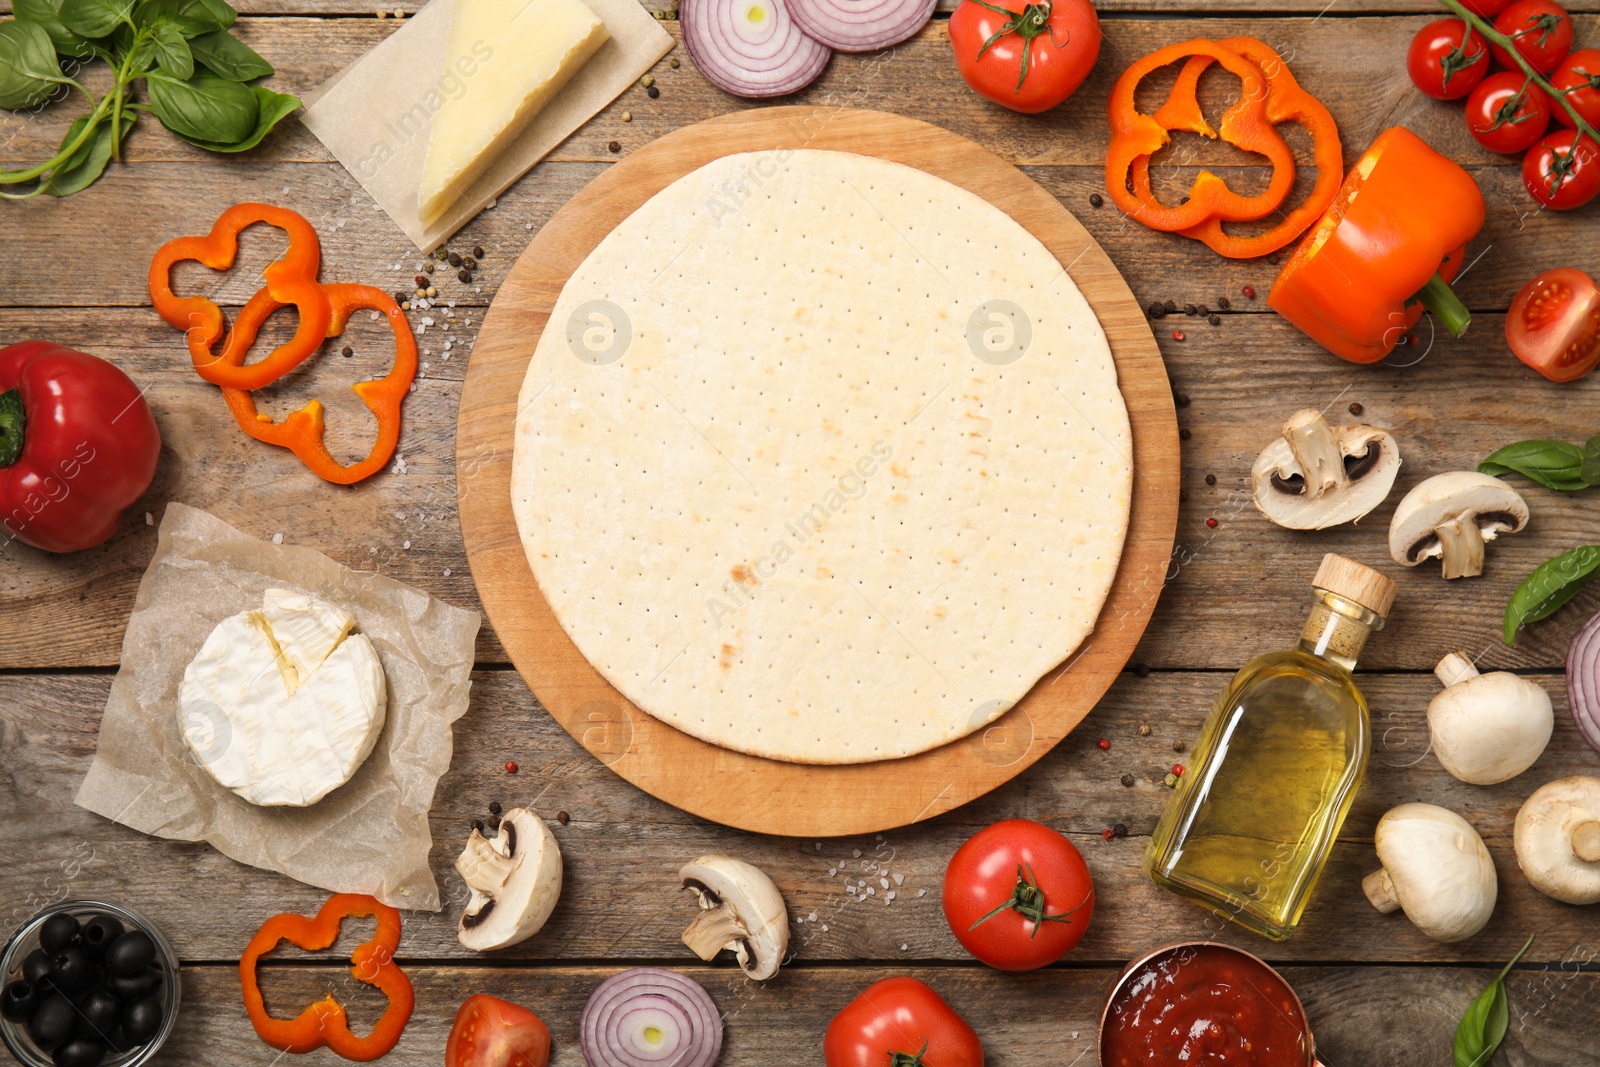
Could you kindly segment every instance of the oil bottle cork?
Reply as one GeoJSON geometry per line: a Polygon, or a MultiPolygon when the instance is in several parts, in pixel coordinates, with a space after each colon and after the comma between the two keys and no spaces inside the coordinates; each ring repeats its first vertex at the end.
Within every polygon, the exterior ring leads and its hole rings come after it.
{"type": "Polygon", "coordinates": [[[1393,580],[1376,570],[1334,553],[1328,553],[1324,557],[1313,581],[1313,586],[1356,603],[1377,615],[1386,618],[1391,610],[1396,592],[1396,585],[1393,580]]]}
{"type": "Polygon", "coordinates": [[[1351,666],[1358,657],[1370,632],[1382,629],[1395,597],[1396,585],[1391,579],[1377,571],[1340,555],[1330,553],[1325,555],[1313,581],[1314,605],[1302,634],[1302,640],[1316,652],[1351,666]]]}

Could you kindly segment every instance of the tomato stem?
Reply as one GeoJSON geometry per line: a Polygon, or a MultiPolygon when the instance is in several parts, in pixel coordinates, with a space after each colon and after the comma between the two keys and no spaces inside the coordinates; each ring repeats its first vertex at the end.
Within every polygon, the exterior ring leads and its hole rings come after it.
{"type": "Polygon", "coordinates": [[[1471,320],[1470,312],[1444,279],[1436,273],[1416,295],[1415,299],[1422,303],[1454,337],[1459,338],[1466,332],[1471,320]]]}
{"type": "Polygon", "coordinates": [[[23,447],[26,423],[26,416],[19,389],[15,387],[0,394],[0,468],[10,467],[19,458],[23,447]]]}
{"type": "Polygon", "coordinates": [[[973,923],[969,928],[969,932],[986,922],[1009,910],[1014,910],[1033,924],[1029,939],[1034,938],[1044,922],[1070,922],[1070,916],[1083,907],[1089,897],[1067,912],[1051,915],[1044,914],[1047,904],[1044,892],[1039,886],[1030,865],[1018,864],[1017,871],[1017,881],[1011,897],[999,906],[973,923]]]}
{"type": "Polygon", "coordinates": [[[1020,35],[1024,40],[1021,55],[1019,77],[1015,91],[1020,93],[1028,75],[1032,40],[1041,35],[1047,35],[1055,45],[1054,30],[1049,21],[1052,13],[1052,0],[1027,4],[1020,13],[984,0],[970,0],[993,13],[1006,16],[1008,20],[983,43],[976,56],[980,58],[999,40],[1011,34],[1020,35]]]}
{"type": "Polygon", "coordinates": [[[924,1067],[923,1057],[927,1054],[928,1040],[926,1037],[921,1048],[914,1056],[908,1053],[896,1051],[891,1055],[888,1067],[924,1067]]]}

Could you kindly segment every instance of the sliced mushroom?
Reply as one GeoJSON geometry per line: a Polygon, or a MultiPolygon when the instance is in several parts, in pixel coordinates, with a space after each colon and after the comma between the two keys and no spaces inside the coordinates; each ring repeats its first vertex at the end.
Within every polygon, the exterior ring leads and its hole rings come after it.
{"type": "Polygon", "coordinates": [[[1473,936],[1487,924],[1497,901],[1497,878],[1493,861],[1475,829],[1460,816],[1444,808],[1422,803],[1406,803],[1393,808],[1379,820],[1374,841],[1382,867],[1365,878],[1361,886],[1370,903],[1384,915],[1403,908],[1408,919],[1425,935],[1439,942],[1455,942],[1473,936]]]}
{"type": "Polygon", "coordinates": [[[765,981],[776,974],[787,950],[789,932],[787,912],[782,896],[770,878],[754,866],[726,856],[705,855],[680,868],[681,883],[696,894],[702,910],[682,935],[683,942],[703,960],[710,961],[725,949],[731,949],[748,978],[765,981]]]}
{"type": "Polygon", "coordinates": [[[1464,652],[1452,652],[1441,660],[1434,673],[1447,688],[1433,697],[1427,712],[1433,751],[1444,768],[1457,779],[1474,785],[1491,785],[1513,778],[1529,768],[1542,754],[1553,734],[1554,716],[1551,698],[1539,685],[1506,671],[1481,675],[1464,652]]]}
{"type": "Polygon", "coordinates": [[[1441,558],[1445,579],[1475,576],[1482,574],[1485,543],[1504,533],[1519,533],[1528,523],[1529,511],[1521,496],[1498,478],[1472,471],[1459,471],[1436,475],[1418,484],[1399,502],[1390,527],[1390,549],[1393,560],[1411,568],[1430,558],[1441,558]]]}
{"type": "Polygon", "coordinates": [[[1530,883],[1543,894],[1565,903],[1583,905],[1600,903],[1600,777],[1573,776],[1551,782],[1536,791],[1522,806],[1515,820],[1514,839],[1517,862],[1530,883]]]}
{"type": "Polygon", "coordinates": [[[1280,436],[1260,453],[1251,473],[1256,506],[1274,523],[1292,529],[1322,529],[1360,519],[1387,498],[1402,462],[1393,436],[1370,426],[1348,425],[1333,429],[1316,409],[1296,411],[1284,424],[1280,436]]]}
{"type": "Polygon", "coordinates": [[[542,819],[526,809],[514,808],[504,812],[497,837],[491,841],[475,828],[455,867],[472,892],[458,927],[458,938],[465,947],[478,951],[488,951],[516,944],[538,932],[547,921],[562,891],[563,865],[558,843],[542,819]]]}

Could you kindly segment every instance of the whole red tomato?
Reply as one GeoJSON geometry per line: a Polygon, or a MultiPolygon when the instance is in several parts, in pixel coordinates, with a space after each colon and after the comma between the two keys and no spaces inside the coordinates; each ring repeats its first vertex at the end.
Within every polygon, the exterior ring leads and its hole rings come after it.
{"type": "MultiPolygon", "coordinates": [[[[1549,79],[1554,87],[1563,94],[1565,99],[1591,126],[1600,125],[1600,49],[1583,49],[1571,53],[1562,60],[1549,79]]],[[[1556,121],[1570,128],[1574,127],[1574,122],[1563,107],[1552,106],[1552,113],[1556,121]]]]}
{"type": "Polygon", "coordinates": [[[927,985],[912,977],[894,977],[874,983],[841,1010],[827,1027],[823,1047],[826,1067],[901,1067],[912,1063],[929,1067],[983,1067],[984,1057],[981,1043],[973,1028],[927,985]]]}
{"type": "Polygon", "coordinates": [[[1529,193],[1544,206],[1556,210],[1569,210],[1583,205],[1600,193],[1600,149],[1588,138],[1563,129],[1546,135],[1532,147],[1524,157],[1522,168],[1523,181],[1529,193]]]}
{"type": "Polygon", "coordinates": [[[1465,115],[1469,131],[1477,142],[1491,151],[1506,154],[1516,154],[1526,150],[1544,135],[1549,123],[1551,109],[1549,99],[1542,89],[1535,85],[1520,71],[1506,71],[1491,75],[1473,90],[1466,103],[1465,115]]]}
{"type": "Polygon", "coordinates": [[[475,994],[461,1005],[449,1035],[445,1052],[446,1067],[547,1067],[551,1044],[550,1034],[544,1023],[530,1010],[485,994],[475,994]]]}
{"type": "Polygon", "coordinates": [[[1030,4],[1022,0],[962,0],[950,17],[949,34],[959,71],[968,84],[983,97],[1015,111],[1032,114],[1058,106],[1079,87],[1096,62],[1103,37],[1091,0],[1044,0],[1030,4]]]}
{"type": "Polygon", "coordinates": [[[1081,940],[1092,918],[1095,900],[1092,879],[1080,853],[1062,834],[1035,821],[1016,819],[996,823],[974,835],[957,850],[945,872],[942,889],[944,914],[959,942],[977,959],[999,970],[1016,971],[1037,969],[1059,960],[1081,940]]]}
{"type": "Polygon", "coordinates": [[[1457,99],[1469,93],[1483,80],[1489,69],[1488,46],[1482,35],[1461,19],[1445,18],[1431,23],[1419,30],[1410,44],[1407,55],[1407,69],[1413,84],[1426,95],[1441,100],[1457,99]]]}
{"type": "MultiPolygon", "coordinates": [[[[1554,70],[1571,49],[1574,39],[1574,28],[1570,17],[1564,8],[1551,0],[1514,0],[1494,21],[1495,29],[1512,39],[1515,49],[1538,73],[1547,74],[1554,70]]],[[[1513,57],[1497,44],[1490,44],[1496,62],[1509,69],[1520,69],[1513,57]]]]}
{"type": "Polygon", "coordinates": [[[1600,361],[1600,292],[1588,274],[1573,268],[1557,268],[1543,273],[1524,286],[1513,302],[1505,322],[1508,344],[1521,361],[1553,382],[1569,382],[1589,373],[1600,361]]]}

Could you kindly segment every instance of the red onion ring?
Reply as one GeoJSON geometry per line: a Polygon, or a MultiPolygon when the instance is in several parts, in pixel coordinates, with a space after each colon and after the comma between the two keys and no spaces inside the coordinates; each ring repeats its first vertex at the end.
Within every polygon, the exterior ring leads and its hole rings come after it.
{"type": "Polygon", "coordinates": [[[694,63],[709,82],[731,94],[748,98],[763,98],[790,94],[811,83],[822,72],[832,54],[828,48],[804,34],[796,24],[782,0],[682,0],[679,15],[684,42],[694,63]],[[750,19],[751,12],[760,12],[760,19],[750,19]]]}
{"type": "Polygon", "coordinates": [[[1577,634],[1570,645],[1566,665],[1566,677],[1570,708],[1580,731],[1591,748],[1600,751],[1600,613],[1596,613],[1577,634]]]}
{"type": "Polygon", "coordinates": [[[636,968],[616,974],[597,987],[583,1009],[578,1041],[588,1067],[712,1067],[720,1054],[723,1038],[723,1021],[713,1001],[699,984],[678,973],[657,968],[636,968]],[[648,1037],[650,1030],[658,1036],[654,1042],[648,1037]]]}
{"type": "Polygon", "coordinates": [[[932,18],[937,0],[788,0],[793,18],[806,35],[836,50],[847,52],[867,52],[894,45],[914,35],[932,18]]]}

